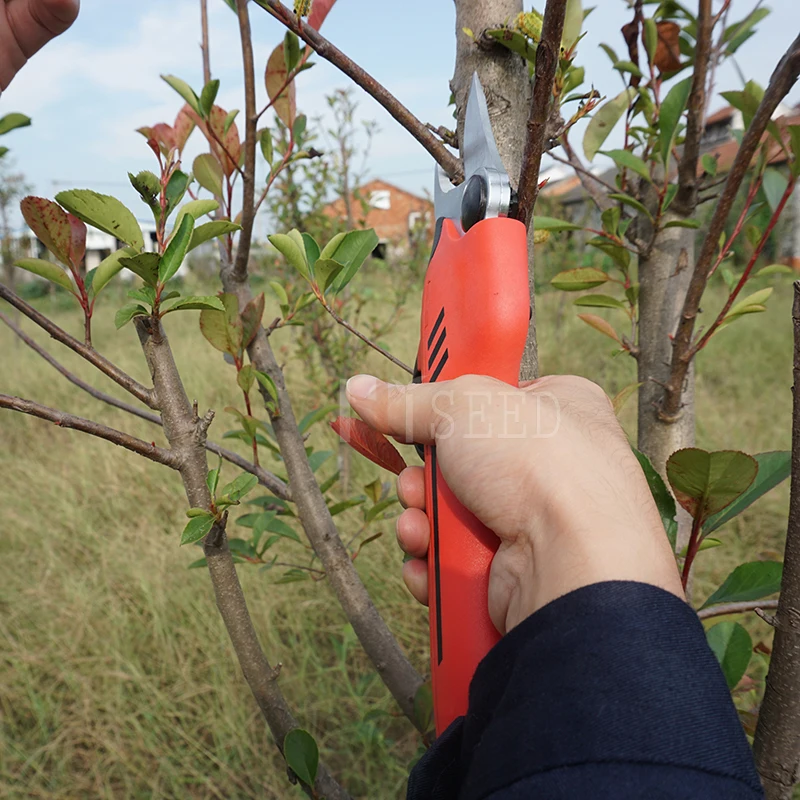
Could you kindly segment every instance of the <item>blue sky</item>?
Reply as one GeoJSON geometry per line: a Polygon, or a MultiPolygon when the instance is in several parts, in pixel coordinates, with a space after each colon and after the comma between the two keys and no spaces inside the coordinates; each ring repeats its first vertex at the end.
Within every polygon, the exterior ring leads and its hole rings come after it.
{"type": "MultiPolygon", "coordinates": [[[[88,187],[118,196],[146,217],[127,182],[126,173],[153,167],[153,158],[142,137],[134,132],[138,126],[173,120],[181,101],[159,78],[159,73],[176,73],[199,89],[201,82],[199,3],[195,0],[83,0],[80,18],[71,30],[36,56],[1,97],[0,114],[18,110],[33,117],[33,127],[4,136],[3,144],[11,147],[16,163],[40,195],[51,196],[62,188],[88,187]]],[[[450,126],[452,117],[447,105],[455,51],[455,12],[449,0],[411,0],[395,1],[339,0],[323,26],[323,33],[390,89],[422,120],[450,126]]],[[[357,89],[360,116],[379,123],[368,167],[371,175],[379,176],[418,193],[432,186],[432,159],[376,103],[357,89]]],[[[772,13],[762,24],[758,35],[742,46],[737,58],[745,75],[765,85],[777,59],[800,29],[800,11],[795,0],[771,0],[772,13]]],[[[622,87],[598,44],[606,41],[620,52],[624,51],[619,28],[631,16],[622,0],[594,0],[598,7],[587,22],[588,34],[582,43],[578,59],[601,93],[615,95],[622,87]]],[[[221,0],[210,0],[212,72],[223,82],[217,102],[227,108],[241,108],[241,65],[236,18],[221,0]]],[[[325,113],[325,95],[348,84],[348,79],[320,58],[315,67],[298,78],[298,107],[311,118],[325,113]]],[[[282,39],[283,28],[264,11],[253,4],[251,11],[259,75],[272,48],[282,39]]],[[[739,88],[740,80],[731,64],[719,71],[717,88],[739,88]]],[[[732,20],[744,16],[754,3],[733,0],[732,20]]],[[[188,154],[199,152],[200,137],[188,154]]],[[[797,103],[800,93],[796,89],[789,99],[797,103]]],[[[717,96],[711,109],[723,103],[717,96]]],[[[263,99],[263,80],[257,83],[263,99]]]]}

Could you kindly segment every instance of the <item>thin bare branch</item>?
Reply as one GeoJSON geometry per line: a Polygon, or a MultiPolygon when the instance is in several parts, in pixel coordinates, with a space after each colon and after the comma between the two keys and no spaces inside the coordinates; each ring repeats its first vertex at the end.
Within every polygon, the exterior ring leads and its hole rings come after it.
{"type": "MultiPolygon", "coordinates": [[[[237,0],[237,10],[244,70],[245,114],[243,147],[244,145],[243,183],[240,238],[251,240],[255,214],[255,205],[254,190],[256,174],[256,149],[258,114],[257,115],[253,48],[248,7],[248,0],[237,0]]],[[[236,276],[242,279],[247,273],[249,254],[249,248],[238,247],[233,269],[236,276]]]]}
{"type": "Polygon", "coordinates": [[[527,135],[518,190],[518,206],[516,217],[528,228],[530,224],[539,188],[539,175],[541,160],[546,144],[547,132],[553,101],[553,83],[559,61],[567,0],[546,0],[541,39],[536,50],[535,73],[531,104],[527,125],[527,135]]]}
{"type": "Polygon", "coordinates": [[[180,459],[170,451],[99,423],[44,406],[32,401],[0,393],[0,407],[34,416],[54,423],[60,427],[80,431],[105,440],[143,456],[151,460],[177,470],[180,466],[180,459]]]}
{"type": "Polygon", "coordinates": [[[343,72],[387,110],[391,116],[411,134],[430,154],[442,167],[454,183],[460,183],[463,179],[463,167],[457,157],[447,150],[440,140],[415,116],[381,84],[339,49],[310,26],[301,24],[297,17],[285,6],[277,0],[256,0],[257,4],[272,14],[285,26],[296,34],[316,52],[343,72]]]}
{"type": "Polygon", "coordinates": [[[322,305],[328,313],[337,323],[391,362],[410,375],[413,375],[413,370],[401,360],[396,357],[372,340],[341,317],[326,301],[322,300],[322,305]]]}
{"type": "Polygon", "coordinates": [[[548,154],[554,159],[563,163],[567,163],[575,170],[584,189],[589,195],[597,207],[603,212],[615,204],[607,196],[606,191],[617,192],[617,188],[610,185],[584,167],[578,155],[571,146],[565,133],[561,139],[561,145],[567,156],[566,161],[553,153],[548,154]]]}
{"type": "Polygon", "coordinates": [[[720,237],[738,192],[774,111],[796,82],[800,73],[800,35],[790,46],[776,67],[760,104],[743,138],[703,242],[701,251],[696,262],[672,344],[671,374],[659,411],[660,418],[665,422],[676,421],[680,414],[683,387],[692,358],[692,340],[695,323],[720,237]]]}
{"type": "Polygon", "coordinates": [[[0,298],[5,300],[45,331],[53,338],[71,349],[102,372],[135,397],[153,409],[157,408],[155,395],[154,391],[143,386],[101,355],[93,348],[76,339],[64,331],[54,323],[23,300],[6,286],[0,283],[0,298]]]}
{"type": "MultiPolygon", "coordinates": [[[[161,427],[161,416],[129,404],[113,396],[96,389],[67,369],[4,314],[0,311],[0,320],[8,326],[17,336],[63,376],[67,380],[96,399],[161,427]]],[[[287,500],[292,499],[288,486],[276,476],[260,467],[255,466],[244,457],[213,442],[206,441],[205,448],[227,461],[256,476],[260,484],[277,496],[287,500]]]]}
{"type": "Polygon", "coordinates": [[[697,32],[692,83],[689,99],[684,147],[680,160],[678,176],[678,190],[673,203],[675,210],[686,217],[693,212],[697,203],[698,180],[697,169],[701,139],[703,134],[706,103],[706,88],[713,24],[712,17],[712,0],[699,0],[697,21],[697,32]]]}
{"type": "Polygon", "coordinates": [[[800,618],[800,282],[795,282],[792,314],[794,335],[792,437],[790,500],[781,589],[776,615],[772,654],[753,747],[756,764],[764,787],[767,800],[790,800],[800,767],[800,693],[796,690],[800,682],[800,628],[797,623],[800,618]]]}
{"type": "Polygon", "coordinates": [[[699,619],[703,620],[719,616],[752,612],[757,612],[758,610],[777,609],[779,600],[761,600],[759,601],[748,601],[725,603],[698,610],[697,614],[699,619]]]}

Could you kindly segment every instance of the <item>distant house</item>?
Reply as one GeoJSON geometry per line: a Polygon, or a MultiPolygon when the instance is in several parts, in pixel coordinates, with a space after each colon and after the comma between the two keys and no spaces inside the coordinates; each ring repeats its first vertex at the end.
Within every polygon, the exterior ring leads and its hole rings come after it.
{"type": "MultiPolygon", "coordinates": [[[[358,227],[374,228],[380,242],[374,255],[383,259],[391,252],[402,253],[416,237],[424,236],[426,240],[431,237],[434,218],[433,203],[429,200],[409,192],[380,179],[375,179],[356,189],[351,196],[351,214],[358,227]]],[[[345,221],[347,217],[344,198],[338,198],[323,208],[323,212],[330,217],[345,221]]]]}
{"type": "MultiPolygon", "coordinates": [[[[551,179],[539,194],[542,198],[562,207],[563,211],[561,215],[588,227],[599,228],[601,224],[599,212],[585,191],[580,181],[573,171],[560,169],[551,172],[551,179]]],[[[717,175],[723,175],[730,170],[738,151],[737,133],[745,129],[741,112],[727,105],[707,118],[700,148],[701,155],[712,155],[717,161],[717,175]]],[[[788,223],[782,226],[784,232],[778,245],[778,259],[800,271],[800,191],[796,187],[784,213],[788,223]]],[[[772,116],[783,127],[800,125],[800,107],[793,108],[781,103],[772,116]]],[[[782,171],[786,169],[786,152],[772,139],[769,151],[769,164],[782,171]]],[[[617,173],[616,166],[596,174],[603,181],[614,186],[617,173]]],[[[698,173],[702,175],[702,166],[698,165],[698,173]]]]}

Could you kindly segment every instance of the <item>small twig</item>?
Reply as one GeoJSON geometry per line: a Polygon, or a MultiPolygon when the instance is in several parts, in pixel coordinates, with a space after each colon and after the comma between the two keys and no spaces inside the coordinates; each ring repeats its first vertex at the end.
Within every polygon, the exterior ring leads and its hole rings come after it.
{"type": "Polygon", "coordinates": [[[453,148],[458,149],[459,147],[457,133],[443,126],[434,126],[429,123],[425,123],[425,127],[439,137],[443,143],[453,148]]]}
{"type": "Polygon", "coordinates": [[[0,283],[0,297],[8,302],[44,330],[53,338],[71,349],[102,372],[127,391],[153,409],[157,408],[156,400],[154,391],[143,386],[101,355],[95,350],[68,334],[4,285],[0,283]]]}
{"type": "Polygon", "coordinates": [[[539,173],[553,98],[553,84],[559,61],[567,0],[546,0],[541,39],[536,50],[535,74],[530,111],[527,123],[527,135],[519,184],[517,218],[529,227],[539,189],[539,173]]]}
{"type": "Polygon", "coordinates": [[[409,374],[413,376],[413,371],[409,366],[376,343],[345,320],[318,294],[321,303],[325,309],[337,323],[343,327],[373,349],[382,355],[394,364],[409,374]]]}
{"type": "Polygon", "coordinates": [[[759,612],[766,609],[777,609],[779,600],[748,601],[725,603],[716,605],[698,610],[697,613],[698,618],[702,620],[725,615],[752,612],[763,618],[759,612]]]}
{"type": "Polygon", "coordinates": [[[442,167],[454,183],[460,183],[463,179],[463,167],[460,162],[437,138],[431,131],[382,85],[351,59],[310,26],[302,25],[296,16],[278,0],[256,0],[257,4],[273,14],[283,25],[296,34],[316,52],[343,72],[387,110],[392,117],[407,130],[430,154],[442,167]]]}
{"type": "Polygon", "coordinates": [[[170,451],[99,423],[56,410],[22,398],[0,394],[0,407],[37,417],[54,423],[60,427],[77,430],[106,440],[131,451],[176,470],[180,470],[180,459],[170,451]]]}
{"type": "Polygon", "coordinates": [[[568,164],[576,171],[584,189],[589,195],[599,210],[604,211],[615,205],[601,188],[601,186],[613,192],[618,192],[617,188],[606,183],[584,167],[579,157],[572,148],[565,133],[561,139],[561,145],[567,156],[566,161],[550,152],[550,157],[568,164]]]}

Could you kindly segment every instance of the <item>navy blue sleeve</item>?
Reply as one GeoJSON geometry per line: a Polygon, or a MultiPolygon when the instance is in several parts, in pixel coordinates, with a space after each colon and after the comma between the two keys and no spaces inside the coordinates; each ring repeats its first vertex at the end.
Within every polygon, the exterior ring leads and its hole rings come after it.
{"type": "Polygon", "coordinates": [[[415,767],[409,779],[407,800],[523,800],[611,800],[755,800],[764,797],[748,744],[717,661],[707,645],[704,632],[695,612],[679,598],[655,587],[633,582],[608,582],[585,587],[556,600],[536,612],[506,635],[481,662],[471,684],[468,714],[449,726],[415,767]]]}

